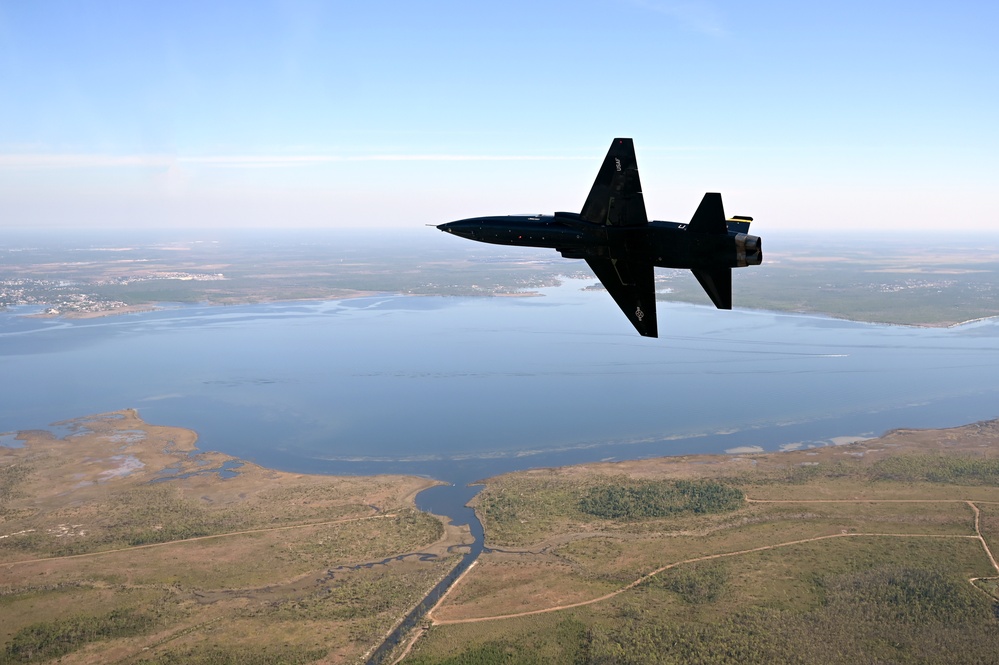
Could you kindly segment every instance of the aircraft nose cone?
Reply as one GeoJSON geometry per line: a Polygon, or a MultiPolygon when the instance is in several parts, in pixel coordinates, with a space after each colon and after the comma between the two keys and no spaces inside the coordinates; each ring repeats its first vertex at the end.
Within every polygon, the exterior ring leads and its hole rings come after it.
{"type": "Polygon", "coordinates": [[[476,220],[458,220],[439,225],[437,228],[443,231],[467,238],[474,239],[479,226],[476,220]]]}

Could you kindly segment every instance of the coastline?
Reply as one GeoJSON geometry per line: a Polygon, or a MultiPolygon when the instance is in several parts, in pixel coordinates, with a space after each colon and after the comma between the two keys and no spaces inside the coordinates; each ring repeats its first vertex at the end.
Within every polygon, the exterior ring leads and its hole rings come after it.
{"type": "MultiPolygon", "coordinates": [[[[741,310],[773,314],[826,318],[834,320],[873,325],[924,329],[952,329],[976,323],[999,319],[999,314],[976,317],[956,322],[947,320],[923,322],[906,322],[877,320],[856,316],[835,314],[819,310],[804,310],[795,308],[777,309],[746,307],[741,310]]],[[[314,297],[292,298],[273,297],[263,298],[239,298],[223,301],[210,301],[181,303],[185,305],[205,305],[212,307],[259,305],[302,302],[307,303],[347,300],[382,295],[405,297],[453,297],[457,296],[416,293],[397,291],[385,292],[361,290],[347,290],[347,292],[314,297]]],[[[163,310],[159,302],[150,302],[92,311],[79,312],[73,311],[52,314],[44,312],[22,316],[29,318],[82,320],[163,310]]],[[[526,298],[545,297],[543,293],[535,291],[462,294],[456,297],[481,298],[526,298]]],[[[698,301],[657,299],[658,302],[697,305],[702,303],[698,301]]],[[[8,311],[6,307],[0,309],[0,313],[8,311]]]]}
{"type": "Polygon", "coordinates": [[[333,653],[349,660],[358,657],[458,563],[470,540],[468,529],[416,509],[415,498],[420,491],[441,484],[433,479],[402,475],[336,476],[278,471],[217,452],[199,450],[194,430],[144,423],[134,408],[56,422],[48,430],[19,431],[9,439],[19,447],[0,447],[0,483],[5,511],[0,524],[0,588],[6,600],[0,611],[0,643],[74,626],[81,621],[127,622],[110,642],[88,643],[87,633],[76,633],[75,662],[100,662],[152,653],[192,654],[203,647],[242,661],[252,652],[270,653],[275,660],[300,660],[333,653]]]}

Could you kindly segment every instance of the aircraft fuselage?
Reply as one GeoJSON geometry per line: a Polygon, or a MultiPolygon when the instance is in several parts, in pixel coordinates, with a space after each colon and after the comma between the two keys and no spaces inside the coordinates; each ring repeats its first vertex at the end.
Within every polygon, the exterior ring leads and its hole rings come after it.
{"type": "Polygon", "coordinates": [[[759,237],[731,230],[725,235],[689,233],[686,224],[664,221],[650,221],[646,226],[634,227],[601,226],[581,219],[577,213],[559,213],[552,215],[510,215],[471,218],[439,225],[439,229],[468,239],[495,244],[557,249],[565,258],[613,258],[626,254],[631,258],[649,262],[657,267],[685,269],[758,265],[763,261],[759,237]]]}

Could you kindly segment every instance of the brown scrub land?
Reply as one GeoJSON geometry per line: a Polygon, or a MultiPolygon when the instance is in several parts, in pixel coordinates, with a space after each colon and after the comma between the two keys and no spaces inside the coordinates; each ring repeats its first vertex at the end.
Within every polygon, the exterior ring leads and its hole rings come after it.
{"type": "MultiPolygon", "coordinates": [[[[878,439],[788,452],[676,457],[525,471],[492,478],[474,502],[489,548],[428,616],[403,660],[415,663],[737,663],[992,662],[999,648],[999,421],[935,431],[896,430],[878,439]]],[[[0,447],[0,663],[238,663],[360,662],[455,563],[470,535],[414,508],[413,495],[433,482],[406,476],[336,477],[276,472],[197,449],[193,431],[146,424],[130,410],[59,423],[61,435],[43,431],[18,433],[19,448],[0,447]]]]}
{"type": "Polygon", "coordinates": [[[45,430],[18,433],[19,448],[0,447],[0,663],[37,662],[58,658],[61,663],[153,662],[355,662],[379,643],[396,622],[458,561],[454,548],[471,540],[466,527],[458,530],[415,508],[412,497],[434,481],[405,476],[341,477],[275,472],[244,461],[237,469],[228,455],[197,451],[194,431],[146,424],[133,409],[60,423],[69,433],[61,438],[45,430]]]}
{"type": "Polygon", "coordinates": [[[999,421],[937,431],[896,430],[878,439],[792,452],[676,457],[525,471],[492,478],[473,502],[485,528],[488,551],[432,612],[405,662],[618,663],[747,663],[994,662],[999,649],[999,421]]]}

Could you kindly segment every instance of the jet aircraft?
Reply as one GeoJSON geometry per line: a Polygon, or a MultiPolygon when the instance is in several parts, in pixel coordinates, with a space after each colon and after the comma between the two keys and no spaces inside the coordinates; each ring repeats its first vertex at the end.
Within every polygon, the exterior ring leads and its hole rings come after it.
{"type": "Polygon", "coordinates": [[[553,248],[566,258],[584,259],[639,333],[649,337],[658,337],[654,276],[654,267],[690,269],[717,308],[732,309],[731,268],[762,264],[762,239],[748,234],[751,217],[736,216],[726,220],[720,193],[706,193],[689,223],[648,221],[632,138],[615,138],[612,143],[580,213],[556,212],[552,215],[513,215],[470,218],[439,225],[440,230],[480,242],[508,245],[553,248]]]}

